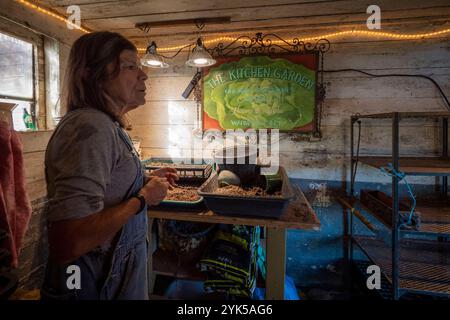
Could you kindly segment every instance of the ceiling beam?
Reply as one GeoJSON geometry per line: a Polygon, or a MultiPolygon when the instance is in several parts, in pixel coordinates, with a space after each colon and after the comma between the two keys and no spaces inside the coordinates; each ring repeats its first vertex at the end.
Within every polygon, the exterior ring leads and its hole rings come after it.
{"type": "Polygon", "coordinates": [[[231,21],[231,17],[220,17],[202,18],[182,19],[178,20],[158,21],[147,22],[139,23],[135,24],[135,27],[144,30],[148,30],[154,27],[173,27],[187,25],[193,26],[197,26],[197,28],[202,29],[206,25],[230,23],[231,21]]]}

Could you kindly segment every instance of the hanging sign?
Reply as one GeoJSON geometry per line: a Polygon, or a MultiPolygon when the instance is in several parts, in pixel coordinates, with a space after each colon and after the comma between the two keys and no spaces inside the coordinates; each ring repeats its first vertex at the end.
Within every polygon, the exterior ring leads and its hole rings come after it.
{"type": "Polygon", "coordinates": [[[278,129],[282,131],[313,132],[316,128],[316,104],[318,57],[316,53],[310,54],[295,54],[291,55],[234,57],[218,59],[218,64],[205,70],[203,74],[203,130],[216,129],[222,130],[231,129],[278,129]]]}

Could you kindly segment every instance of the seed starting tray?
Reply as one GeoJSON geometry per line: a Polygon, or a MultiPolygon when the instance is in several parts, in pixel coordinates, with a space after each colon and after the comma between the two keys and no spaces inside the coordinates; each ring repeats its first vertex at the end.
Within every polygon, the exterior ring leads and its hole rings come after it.
{"type": "Polygon", "coordinates": [[[173,163],[171,159],[161,158],[154,158],[142,161],[142,162],[147,170],[153,170],[165,167],[175,168],[180,179],[180,181],[193,181],[204,182],[210,176],[212,171],[212,167],[210,163],[198,164],[193,164],[173,163]]]}

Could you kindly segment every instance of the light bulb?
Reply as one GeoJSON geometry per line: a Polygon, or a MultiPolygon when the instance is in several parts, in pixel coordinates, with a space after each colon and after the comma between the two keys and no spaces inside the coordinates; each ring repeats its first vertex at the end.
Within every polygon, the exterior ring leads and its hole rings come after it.
{"type": "Polygon", "coordinates": [[[194,60],[194,64],[196,64],[200,65],[207,64],[208,60],[204,58],[198,58],[194,60]]]}
{"type": "Polygon", "coordinates": [[[161,65],[160,61],[153,60],[149,60],[146,62],[150,65],[155,66],[159,66],[161,65]]]}

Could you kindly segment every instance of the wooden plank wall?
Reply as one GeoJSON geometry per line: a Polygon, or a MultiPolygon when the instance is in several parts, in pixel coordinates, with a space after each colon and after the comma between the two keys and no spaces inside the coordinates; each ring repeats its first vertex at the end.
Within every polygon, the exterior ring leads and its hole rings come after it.
{"type": "Polygon", "coordinates": [[[23,154],[28,195],[32,205],[32,214],[29,222],[27,231],[23,240],[22,247],[20,252],[18,269],[15,271],[19,278],[19,288],[29,290],[40,288],[41,282],[43,278],[47,256],[47,236],[46,221],[44,213],[46,205],[46,186],[44,166],[45,151],[52,131],[41,131],[37,132],[24,132],[20,134],[23,145],[23,154]]]}
{"type": "Polygon", "coordinates": [[[38,132],[21,132],[20,135],[23,145],[23,154],[26,178],[28,193],[31,202],[46,196],[46,188],[44,167],[45,151],[52,132],[53,131],[40,131],[38,132]]]}
{"type": "MultiPolygon", "coordinates": [[[[322,118],[322,140],[315,142],[296,142],[285,136],[280,143],[280,164],[286,166],[291,177],[324,180],[346,180],[349,176],[347,159],[350,149],[350,136],[349,117],[355,113],[372,113],[396,111],[446,111],[445,106],[436,89],[429,81],[417,78],[372,78],[356,73],[347,72],[343,73],[325,73],[324,79],[327,89],[322,118]]],[[[155,156],[169,156],[177,153],[177,149],[189,148],[190,137],[195,126],[196,116],[196,105],[191,96],[188,100],[182,99],[181,94],[196,71],[184,66],[185,55],[172,62],[173,67],[163,70],[149,69],[148,74],[146,104],[138,109],[131,112],[129,118],[133,127],[132,136],[140,138],[144,157],[155,156]]],[[[450,96],[450,45],[447,37],[414,41],[398,41],[375,39],[346,38],[332,41],[331,50],[325,54],[324,70],[331,70],[353,68],[377,74],[397,73],[408,74],[422,74],[430,76],[438,82],[446,94],[450,96]]],[[[439,152],[439,144],[440,130],[435,122],[431,121],[420,122],[408,120],[401,129],[401,152],[406,155],[432,155],[439,152]]],[[[391,123],[387,121],[373,121],[362,128],[361,153],[389,154],[391,146],[391,123]]],[[[388,179],[374,173],[373,169],[362,167],[362,173],[357,176],[363,181],[388,181],[388,179]]],[[[434,183],[434,179],[421,178],[413,181],[420,183],[434,183]]]]}

